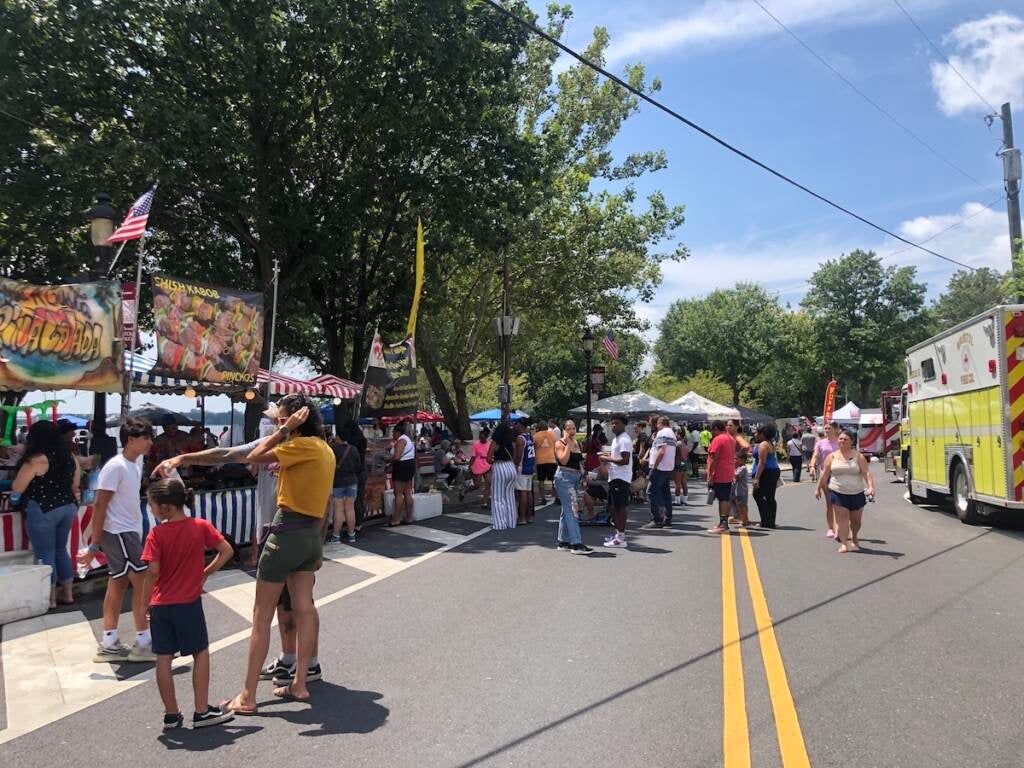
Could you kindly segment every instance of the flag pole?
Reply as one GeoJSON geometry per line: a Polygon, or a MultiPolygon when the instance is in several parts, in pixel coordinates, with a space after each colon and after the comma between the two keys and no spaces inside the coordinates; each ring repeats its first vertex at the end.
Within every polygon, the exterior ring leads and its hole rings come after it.
{"type": "Polygon", "coordinates": [[[120,256],[126,245],[128,241],[123,241],[117,251],[112,261],[107,273],[108,278],[114,273],[114,269],[120,256]]]}
{"type": "Polygon", "coordinates": [[[136,292],[135,315],[135,325],[130,342],[130,356],[128,378],[125,396],[122,401],[122,422],[130,415],[131,398],[134,376],[136,349],[136,340],[138,336],[138,320],[140,315],[142,284],[142,273],[146,236],[144,231],[140,239],[136,273],[136,292]]]}
{"type": "Polygon", "coordinates": [[[273,262],[273,289],[272,312],[272,318],[270,338],[270,348],[268,360],[268,373],[265,399],[269,406],[272,388],[275,336],[277,314],[278,298],[279,268],[279,262],[276,257],[273,262]]]}

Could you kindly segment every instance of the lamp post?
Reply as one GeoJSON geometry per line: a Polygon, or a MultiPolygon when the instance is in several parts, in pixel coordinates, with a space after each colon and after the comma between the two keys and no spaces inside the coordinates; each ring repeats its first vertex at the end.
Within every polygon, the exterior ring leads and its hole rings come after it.
{"type": "Polygon", "coordinates": [[[498,389],[498,397],[501,410],[501,421],[508,425],[512,396],[510,382],[510,354],[511,338],[518,333],[519,325],[519,319],[511,314],[509,290],[509,277],[506,256],[505,265],[498,272],[502,277],[503,284],[502,297],[502,316],[493,320],[493,326],[500,343],[502,378],[502,382],[498,389]]]}
{"type": "MultiPolygon", "coordinates": [[[[107,242],[114,230],[118,214],[111,204],[111,198],[107,193],[99,192],[95,194],[95,204],[84,216],[90,224],[90,239],[93,251],[93,257],[86,269],[86,273],[90,279],[99,279],[105,276],[113,249],[107,242]]],[[[106,434],[106,393],[96,392],[94,396],[94,404],[90,450],[91,454],[99,454],[104,462],[116,454],[116,442],[106,434]]]]}
{"type": "Polygon", "coordinates": [[[592,355],[594,344],[594,337],[591,329],[588,324],[584,329],[582,337],[582,343],[584,352],[586,368],[586,423],[587,427],[586,432],[588,442],[591,435],[591,420],[592,422],[591,409],[592,375],[592,355]]]}

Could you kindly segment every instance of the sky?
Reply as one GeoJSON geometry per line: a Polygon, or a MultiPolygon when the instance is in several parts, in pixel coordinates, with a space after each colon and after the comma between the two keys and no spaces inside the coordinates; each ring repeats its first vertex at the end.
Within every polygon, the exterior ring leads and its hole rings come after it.
{"type": "MultiPolygon", "coordinates": [[[[940,159],[868,104],[775,23],[753,0],[629,0],[578,0],[564,39],[572,48],[585,48],[595,26],[606,26],[611,38],[607,64],[615,73],[636,62],[663,82],[658,99],[714,133],[807,186],[914,242],[930,239],[927,247],[966,264],[1006,270],[1010,260],[1005,202],[992,203],[1003,195],[1000,122],[988,128],[983,118],[990,111],[946,65],[891,0],[761,0],[764,6],[849,81],[946,159],[940,159]],[[937,233],[964,218],[966,222],[943,234],[937,233]]],[[[798,305],[810,276],[820,263],[856,248],[875,250],[891,265],[913,265],[934,299],[957,267],[906,246],[849,218],[753,166],[646,104],[623,127],[612,148],[618,156],[662,147],[669,167],[640,181],[640,192],[662,190],[670,203],[686,205],[686,222],[676,235],[691,251],[689,260],[664,265],[664,280],[652,304],[638,306],[639,315],[652,322],[651,341],[668,306],[677,299],[702,295],[740,280],[759,282],[792,306],[798,305]]],[[[985,98],[998,108],[1007,99],[1016,105],[1017,145],[1024,145],[1024,13],[1019,4],[948,0],[901,0],[930,39],[985,98]]],[[[90,410],[91,396],[62,392],[69,412],[90,410]]],[[[137,395],[132,401],[187,406],[181,399],[137,395]]],[[[227,410],[226,397],[207,403],[210,410],[227,410]]],[[[541,14],[547,2],[530,1],[541,14]]],[[[109,406],[113,412],[120,400],[113,395],[109,406]]]]}
{"type": "MultiPolygon", "coordinates": [[[[704,2],[579,0],[565,38],[570,47],[584,48],[597,24],[607,28],[611,38],[607,65],[617,73],[628,63],[640,63],[663,83],[657,98],[695,122],[803,184],[914,242],[930,239],[927,247],[971,266],[1010,267],[1005,201],[985,208],[1003,195],[1000,121],[988,128],[983,118],[990,111],[947,66],[891,0],[761,0],[762,4],[844,77],[958,169],[952,168],[870,105],[784,31],[752,0],[708,0],[704,2]],[[934,235],[963,218],[969,220],[946,233],[934,235]]],[[[821,262],[858,248],[874,250],[892,265],[913,265],[934,299],[957,267],[908,247],[830,208],[741,159],[649,105],[643,105],[615,140],[616,155],[663,147],[669,167],[641,181],[640,191],[662,189],[671,203],[686,205],[686,222],[676,235],[692,252],[689,260],[664,265],[664,281],[653,303],[639,308],[641,315],[655,324],[674,300],[702,295],[740,280],[760,282],[791,306],[799,305],[808,278],[821,262]]],[[[1019,4],[941,0],[903,0],[903,6],[957,69],[997,108],[1007,99],[1017,105],[1017,145],[1024,143],[1024,12],[1019,4]]]]}

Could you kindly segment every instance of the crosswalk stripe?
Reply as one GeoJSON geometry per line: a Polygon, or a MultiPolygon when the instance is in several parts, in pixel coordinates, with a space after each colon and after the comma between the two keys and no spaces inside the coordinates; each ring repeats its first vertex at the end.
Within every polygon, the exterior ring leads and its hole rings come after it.
{"type": "MultiPolygon", "coordinates": [[[[154,679],[155,672],[152,666],[130,678],[119,680],[110,671],[109,666],[92,662],[97,642],[90,625],[81,611],[44,616],[4,626],[0,655],[7,669],[32,669],[34,674],[21,676],[26,680],[24,687],[5,675],[6,708],[9,726],[0,732],[0,745],[154,679]]],[[[489,532],[488,527],[405,562],[382,557],[395,565],[384,571],[381,561],[373,560],[379,572],[350,586],[315,600],[318,609],[407,569],[418,565],[489,532]]],[[[247,628],[210,643],[209,650],[212,654],[249,638],[251,630],[247,628]]],[[[208,595],[222,602],[220,593],[233,590],[231,600],[250,584],[255,590],[255,580],[212,590],[208,595]]],[[[191,664],[191,657],[174,658],[173,667],[178,668],[191,664]]],[[[245,613],[240,608],[228,607],[251,619],[252,603],[251,598],[245,613]]],[[[356,549],[341,545],[341,550],[356,549]]],[[[362,552],[372,558],[381,557],[362,552]]]]}
{"type": "Polygon", "coordinates": [[[251,621],[255,597],[256,583],[254,578],[247,578],[245,581],[229,586],[207,591],[206,596],[215,599],[242,617],[251,621]]]}
{"type": "Polygon", "coordinates": [[[355,547],[343,544],[333,544],[325,546],[324,553],[326,558],[337,563],[360,570],[375,576],[389,574],[402,570],[405,565],[402,561],[364,551],[355,547]]]}
{"type": "Polygon", "coordinates": [[[46,615],[4,627],[3,656],[4,664],[11,674],[5,676],[8,728],[0,734],[0,741],[7,741],[132,687],[130,682],[118,680],[106,665],[93,663],[97,643],[89,622],[80,610],[61,614],[46,615]]]}
{"type": "Polygon", "coordinates": [[[466,537],[461,535],[446,531],[413,524],[393,527],[388,531],[416,538],[423,539],[445,545],[457,545],[465,541],[466,537]]]}
{"type": "Polygon", "coordinates": [[[461,512],[459,513],[446,514],[447,517],[454,517],[474,522],[479,522],[489,524],[493,521],[491,515],[482,513],[470,512],[461,512]]]}

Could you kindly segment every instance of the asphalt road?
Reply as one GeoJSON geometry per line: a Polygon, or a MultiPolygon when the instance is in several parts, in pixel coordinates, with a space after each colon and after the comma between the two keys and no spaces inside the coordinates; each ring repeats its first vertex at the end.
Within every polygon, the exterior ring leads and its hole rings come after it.
{"type": "MultiPolygon", "coordinates": [[[[321,655],[326,681],[312,684],[313,706],[273,701],[269,684],[261,690],[259,715],[203,731],[161,734],[161,706],[151,680],[127,688],[0,745],[3,765],[48,768],[70,756],[150,766],[180,765],[185,751],[210,753],[199,759],[220,765],[475,766],[885,766],[1024,766],[1024,740],[1019,717],[1020,645],[1024,632],[1024,544],[1021,533],[962,525],[949,513],[904,502],[903,488],[879,473],[879,500],[867,509],[863,553],[839,555],[824,534],[824,516],[807,483],[780,488],[779,530],[720,538],[706,532],[713,519],[704,505],[682,510],[672,531],[636,532],[629,551],[599,549],[606,528],[585,529],[585,538],[597,551],[587,558],[554,551],[555,507],[543,509],[535,525],[497,533],[466,517],[429,522],[434,541],[375,530],[361,544],[370,560],[329,563],[321,582],[321,655]]],[[[214,645],[212,690],[228,697],[239,683],[246,646],[243,611],[224,608],[230,598],[206,598],[214,645]]],[[[3,628],[4,679],[10,711],[12,676],[35,675],[34,669],[9,667],[12,627],[3,628]]],[[[179,700],[190,701],[188,674],[177,676],[179,700]]],[[[639,506],[630,515],[636,525],[646,519],[639,506]]],[[[20,717],[8,710],[5,726],[20,717]]]]}

